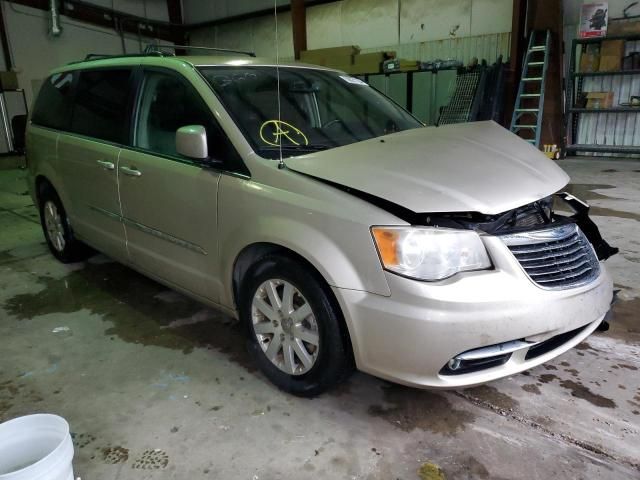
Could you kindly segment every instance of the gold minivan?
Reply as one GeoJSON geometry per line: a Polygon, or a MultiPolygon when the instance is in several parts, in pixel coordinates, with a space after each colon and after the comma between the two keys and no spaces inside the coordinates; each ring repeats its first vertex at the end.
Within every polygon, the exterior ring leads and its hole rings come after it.
{"type": "Polygon", "coordinates": [[[90,59],[55,70],[42,86],[28,126],[27,151],[30,191],[39,208],[45,237],[53,255],[65,263],[81,260],[90,246],[152,278],[239,319],[246,328],[249,349],[264,374],[280,388],[298,395],[316,395],[345,378],[354,366],[373,375],[416,387],[453,388],[491,381],[543,363],[581,342],[602,323],[612,301],[612,282],[601,262],[611,251],[587,216],[588,207],[562,191],[569,179],[559,167],[532,146],[491,121],[427,128],[402,108],[358,78],[331,69],[295,63],[278,64],[248,56],[179,56],[157,53],[145,55],[90,59]]]}

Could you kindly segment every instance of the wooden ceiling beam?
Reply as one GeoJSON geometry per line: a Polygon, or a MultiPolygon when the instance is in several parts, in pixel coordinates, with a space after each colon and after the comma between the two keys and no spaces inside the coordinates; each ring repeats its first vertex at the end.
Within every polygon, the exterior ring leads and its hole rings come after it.
{"type": "Polygon", "coordinates": [[[294,55],[296,60],[300,60],[300,52],[307,49],[306,20],[306,10],[304,0],[291,0],[291,7],[292,27],[293,39],[294,55]]]}

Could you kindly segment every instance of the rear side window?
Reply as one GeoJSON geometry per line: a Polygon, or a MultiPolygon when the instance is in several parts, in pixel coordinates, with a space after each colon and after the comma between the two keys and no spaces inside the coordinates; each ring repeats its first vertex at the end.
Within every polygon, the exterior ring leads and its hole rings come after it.
{"type": "Polygon", "coordinates": [[[73,97],[74,77],[78,74],[75,72],[64,72],[51,75],[46,79],[41,88],[34,106],[32,117],[32,122],[38,125],[61,130],[68,130],[70,121],[73,104],[73,97]]]}
{"type": "Polygon", "coordinates": [[[129,97],[131,69],[98,69],[81,71],[76,90],[75,103],[71,123],[71,132],[117,143],[126,143],[128,123],[127,119],[128,115],[127,102],[129,97]]]}

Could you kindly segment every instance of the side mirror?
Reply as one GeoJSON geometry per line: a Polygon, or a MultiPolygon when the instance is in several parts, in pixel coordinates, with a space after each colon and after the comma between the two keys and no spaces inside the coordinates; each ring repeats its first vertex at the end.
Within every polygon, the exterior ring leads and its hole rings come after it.
{"type": "Polygon", "coordinates": [[[188,125],[178,129],[176,133],[176,150],[178,154],[197,160],[206,160],[208,157],[208,150],[206,129],[201,125],[188,125]]]}

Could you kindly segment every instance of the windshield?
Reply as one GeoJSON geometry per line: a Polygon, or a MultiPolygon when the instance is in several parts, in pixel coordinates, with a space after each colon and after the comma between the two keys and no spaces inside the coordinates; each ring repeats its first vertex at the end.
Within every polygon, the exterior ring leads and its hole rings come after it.
{"type": "Polygon", "coordinates": [[[217,94],[257,153],[266,158],[279,158],[280,145],[284,156],[293,156],[349,144],[391,133],[423,126],[420,122],[389,99],[357,78],[336,72],[302,68],[280,67],[280,116],[278,112],[278,81],[275,67],[270,66],[242,67],[204,67],[200,70],[217,94]]]}

